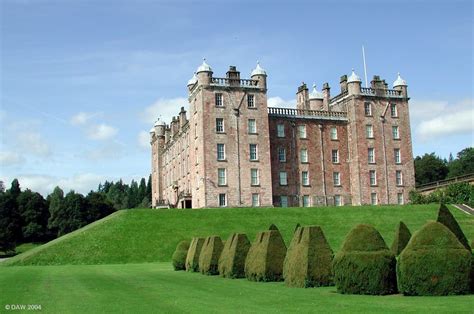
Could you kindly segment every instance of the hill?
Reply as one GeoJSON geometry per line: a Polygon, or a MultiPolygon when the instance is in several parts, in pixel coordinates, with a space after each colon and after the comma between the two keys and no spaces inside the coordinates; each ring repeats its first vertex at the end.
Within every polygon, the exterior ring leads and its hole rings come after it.
{"type": "MultiPolygon", "coordinates": [[[[219,235],[224,240],[233,232],[247,233],[252,242],[258,231],[265,230],[272,223],[277,225],[287,243],[289,243],[296,223],[304,225],[320,225],[334,251],[338,251],[344,238],[354,225],[361,223],[373,224],[381,233],[388,245],[392,242],[397,224],[402,219],[413,233],[428,220],[436,220],[438,204],[425,205],[381,206],[298,208],[237,208],[170,210],[138,209],[120,211],[64,236],[12,258],[3,265],[50,265],[73,264],[112,264],[169,261],[177,243],[181,240],[196,236],[219,235]]],[[[474,238],[474,218],[455,209],[450,208],[470,241],[474,238]]]]}

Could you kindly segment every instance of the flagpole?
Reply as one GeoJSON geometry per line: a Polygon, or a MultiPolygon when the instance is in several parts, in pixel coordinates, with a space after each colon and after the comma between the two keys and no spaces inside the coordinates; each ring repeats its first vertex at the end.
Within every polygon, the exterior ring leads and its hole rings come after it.
{"type": "Polygon", "coordinates": [[[367,72],[366,64],[365,51],[363,44],[362,46],[363,62],[364,66],[365,80],[365,85],[366,89],[368,87],[367,72]]]}

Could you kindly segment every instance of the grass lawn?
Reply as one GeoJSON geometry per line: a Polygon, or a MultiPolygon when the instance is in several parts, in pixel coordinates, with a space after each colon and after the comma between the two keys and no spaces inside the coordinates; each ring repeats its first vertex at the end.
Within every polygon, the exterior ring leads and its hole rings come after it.
{"type": "Polygon", "coordinates": [[[207,313],[251,313],[302,312],[399,313],[403,312],[424,313],[471,313],[474,302],[474,295],[439,297],[405,297],[400,295],[380,296],[341,295],[335,292],[335,287],[304,289],[287,287],[282,283],[257,283],[241,279],[235,280],[206,276],[196,273],[176,272],[171,269],[170,263],[146,263],[142,264],[96,265],[28,266],[0,267],[0,312],[4,311],[5,304],[40,304],[44,313],[96,313],[100,312],[155,313],[167,312],[178,313],[200,312],[207,313]]]}
{"type": "MultiPolygon", "coordinates": [[[[381,233],[389,247],[391,245],[398,222],[402,219],[413,233],[429,220],[436,220],[439,205],[431,205],[329,207],[309,208],[243,208],[176,210],[137,209],[120,211],[42,246],[35,248],[1,263],[5,265],[53,265],[76,264],[103,264],[160,262],[169,261],[178,242],[196,236],[219,235],[224,241],[233,232],[246,233],[252,242],[258,231],[266,230],[271,223],[276,223],[288,245],[297,222],[303,225],[320,225],[334,251],[339,249],[346,235],[357,223],[368,223],[374,225],[381,233]]],[[[452,207],[452,211],[470,242],[474,237],[474,218],[452,207]]]]}

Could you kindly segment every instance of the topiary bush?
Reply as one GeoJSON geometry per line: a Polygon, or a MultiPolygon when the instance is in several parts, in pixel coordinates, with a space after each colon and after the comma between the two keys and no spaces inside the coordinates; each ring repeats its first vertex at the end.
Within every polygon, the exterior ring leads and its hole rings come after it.
{"type": "Polygon", "coordinates": [[[199,270],[199,258],[201,251],[203,245],[205,240],[204,238],[202,238],[196,237],[192,239],[186,258],[186,269],[187,271],[198,272],[199,270]]]}
{"type": "Polygon", "coordinates": [[[205,242],[203,245],[199,259],[199,269],[202,274],[211,275],[218,275],[218,263],[223,247],[222,239],[218,236],[211,236],[206,238],[205,242]]]}
{"type": "Polygon", "coordinates": [[[220,276],[228,278],[241,278],[245,277],[245,262],[248,252],[250,248],[250,242],[245,234],[237,233],[233,233],[226,242],[222,251],[218,264],[218,268],[220,276]]]}
{"type": "Polygon", "coordinates": [[[255,241],[251,246],[248,253],[245,264],[245,275],[249,280],[258,281],[282,281],[283,264],[287,249],[283,239],[279,231],[277,230],[270,230],[258,233],[255,241]]]}
{"type": "Polygon", "coordinates": [[[186,259],[188,251],[190,245],[190,241],[185,240],[180,242],[177,246],[175,251],[172,256],[172,261],[173,267],[175,271],[184,270],[186,269],[186,259]]]}
{"type": "Polygon", "coordinates": [[[294,230],[293,237],[288,247],[283,266],[283,278],[286,278],[288,270],[289,263],[288,260],[292,253],[299,239],[299,237],[295,235],[299,234],[301,226],[298,222],[294,230]]]}
{"type": "Polygon", "coordinates": [[[391,247],[391,251],[396,255],[394,256],[399,256],[399,255],[406,246],[408,243],[411,237],[411,233],[407,226],[401,221],[400,221],[397,227],[394,240],[391,247]]]}
{"type": "Polygon", "coordinates": [[[396,278],[396,261],[395,256],[387,247],[380,233],[373,227],[369,225],[361,224],[353,228],[346,237],[341,250],[336,255],[333,261],[334,279],[338,292],[346,294],[358,294],[381,295],[396,293],[397,289],[396,278]]]}
{"type": "Polygon", "coordinates": [[[400,256],[397,268],[398,284],[400,292],[406,295],[443,295],[464,294],[469,293],[470,286],[471,256],[471,252],[466,249],[449,229],[441,223],[435,222],[428,222],[419,231],[415,233],[405,249],[400,256]]]}
{"type": "Polygon", "coordinates": [[[466,249],[470,251],[472,247],[470,247],[467,239],[459,225],[457,221],[449,210],[445,204],[441,204],[438,213],[437,223],[438,222],[446,226],[457,238],[466,249]]]}
{"type": "Polygon", "coordinates": [[[284,267],[286,269],[284,277],[286,285],[293,287],[310,287],[327,286],[333,284],[333,279],[332,262],[334,255],[326,239],[322,230],[319,226],[309,226],[307,227],[300,227],[294,235],[292,242],[293,246],[291,250],[288,250],[284,267]]]}

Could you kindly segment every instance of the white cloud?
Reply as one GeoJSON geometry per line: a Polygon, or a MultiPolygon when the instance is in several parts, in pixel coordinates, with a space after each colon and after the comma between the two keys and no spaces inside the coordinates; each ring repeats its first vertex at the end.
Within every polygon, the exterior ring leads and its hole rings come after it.
{"type": "Polygon", "coordinates": [[[118,132],[118,129],[115,128],[106,124],[102,123],[102,124],[95,125],[91,125],[87,130],[87,134],[90,139],[97,140],[105,140],[113,138],[118,132]]]}
{"type": "Polygon", "coordinates": [[[42,137],[39,133],[29,132],[21,132],[16,135],[17,141],[21,149],[25,152],[42,157],[47,157],[51,155],[51,149],[49,145],[42,137]]]}
{"type": "Polygon", "coordinates": [[[140,115],[143,122],[150,124],[154,123],[159,117],[168,124],[171,121],[172,117],[177,115],[179,112],[181,107],[183,107],[187,110],[188,106],[188,102],[187,98],[181,97],[180,98],[164,99],[159,99],[145,109],[140,115]]]}
{"type": "Polygon", "coordinates": [[[268,107],[292,108],[296,108],[296,100],[285,100],[280,97],[276,96],[277,97],[272,97],[268,98],[267,103],[268,107]]]}
{"type": "Polygon", "coordinates": [[[83,125],[87,123],[93,117],[98,115],[98,113],[91,113],[83,112],[79,112],[71,118],[70,123],[73,125],[83,125]]]}
{"type": "Polygon", "coordinates": [[[150,135],[149,133],[145,131],[142,131],[138,134],[137,139],[139,147],[143,149],[144,150],[149,151],[150,149],[150,135]]]}
{"type": "Polygon", "coordinates": [[[21,164],[25,161],[24,157],[17,153],[15,152],[4,151],[0,152],[0,163],[4,166],[12,166],[21,164]]]}
{"type": "Polygon", "coordinates": [[[123,146],[117,142],[110,142],[112,143],[107,143],[103,146],[98,147],[84,152],[83,157],[90,160],[96,161],[101,160],[112,159],[116,160],[123,157],[123,146]]]}

